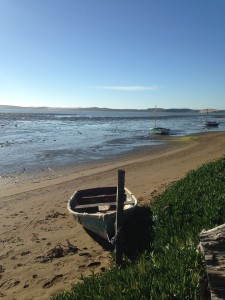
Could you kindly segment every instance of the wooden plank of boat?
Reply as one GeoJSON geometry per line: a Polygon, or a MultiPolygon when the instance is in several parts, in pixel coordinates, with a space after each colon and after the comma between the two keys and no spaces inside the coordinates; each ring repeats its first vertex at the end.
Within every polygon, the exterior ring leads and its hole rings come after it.
{"type": "MultiPolygon", "coordinates": [[[[116,202],[104,202],[102,203],[85,204],[77,205],[76,206],[75,208],[77,209],[84,208],[88,208],[101,206],[108,205],[110,206],[113,205],[115,206],[116,204],[116,202]]],[[[125,200],[124,205],[128,205],[135,204],[135,201],[126,201],[125,200]]]]}
{"type": "Polygon", "coordinates": [[[107,198],[111,197],[115,198],[117,194],[102,194],[104,195],[99,195],[93,196],[95,195],[89,196],[91,195],[87,196],[84,196],[81,198],[86,199],[98,199],[107,197],[107,198]]]}

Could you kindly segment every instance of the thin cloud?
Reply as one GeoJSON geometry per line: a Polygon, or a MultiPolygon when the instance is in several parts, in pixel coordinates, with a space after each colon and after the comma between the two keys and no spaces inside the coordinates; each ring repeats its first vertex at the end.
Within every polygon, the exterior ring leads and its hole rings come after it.
{"type": "Polygon", "coordinates": [[[94,87],[95,89],[108,90],[125,91],[140,91],[155,90],[159,90],[159,87],[157,86],[96,86],[94,87]]]}

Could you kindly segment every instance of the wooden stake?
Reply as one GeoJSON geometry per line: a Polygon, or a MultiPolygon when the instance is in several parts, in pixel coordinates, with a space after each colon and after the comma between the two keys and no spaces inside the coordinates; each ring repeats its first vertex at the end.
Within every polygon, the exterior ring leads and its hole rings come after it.
{"type": "Polygon", "coordinates": [[[117,265],[121,265],[122,261],[123,251],[123,209],[126,198],[124,187],[125,185],[125,171],[121,169],[119,170],[118,171],[118,178],[117,197],[117,202],[116,221],[116,235],[115,233],[116,241],[115,249],[116,259],[116,263],[117,265]]]}

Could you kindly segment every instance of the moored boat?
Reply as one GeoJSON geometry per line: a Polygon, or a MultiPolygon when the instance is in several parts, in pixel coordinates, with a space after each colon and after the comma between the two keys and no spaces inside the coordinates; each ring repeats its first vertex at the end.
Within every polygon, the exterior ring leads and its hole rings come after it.
{"type": "Polygon", "coordinates": [[[210,127],[218,127],[219,123],[220,122],[214,121],[207,121],[206,123],[205,121],[205,126],[210,127]]]}
{"type": "MultiPolygon", "coordinates": [[[[117,187],[100,187],[98,188],[94,188],[76,191],[69,200],[67,207],[69,211],[73,216],[83,227],[87,229],[108,241],[111,242],[115,235],[116,210],[117,202],[117,187]]],[[[124,222],[126,222],[132,215],[137,205],[137,199],[125,186],[124,190],[126,198],[124,203],[123,212],[124,222]]]]}
{"type": "Polygon", "coordinates": [[[170,134],[170,130],[169,128],[157,127],[152,127],[154,128],[150,128],[150,131],[155,134],[168,135],[170,134]]]}
{"type": "Polygon", "coordinates": [[[214,121],[208,121],[208,110],[207,108],[206,115],[206,119],[204,125],[207,127],[218,127],[219,123],[220,122],[214,121]]]}
{"type": "Polygon", "coordinates": [[[170,130],[169,128],[161,127],[157,127],[156,124],[156,105],[155,107],[155,114],[154,127],[152,128],[150,128],[150,132],[154,134],[163,135],[168,135],[170,134],[170,130]]]}

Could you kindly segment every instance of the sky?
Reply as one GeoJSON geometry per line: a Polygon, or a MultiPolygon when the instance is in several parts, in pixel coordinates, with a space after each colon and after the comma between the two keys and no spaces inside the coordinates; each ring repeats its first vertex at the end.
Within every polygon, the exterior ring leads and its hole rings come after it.
{"type": "Polygon", "coordinates": [[[154,107],[167,108],[181,108],[202,109],[206,108],[225,109],[225,0],[66,0],[0,0],[0,105],[67,107],[94,107],[145,109],[154,107]]]}

